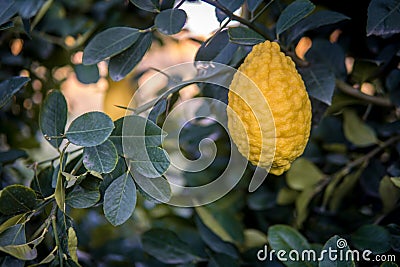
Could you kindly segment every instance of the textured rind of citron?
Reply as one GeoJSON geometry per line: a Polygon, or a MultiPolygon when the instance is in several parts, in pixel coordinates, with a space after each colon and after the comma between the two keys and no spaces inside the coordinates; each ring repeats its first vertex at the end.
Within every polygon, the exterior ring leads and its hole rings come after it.
{"type": "Polygon", "coordinates": [[[309,137],[311,124],[311,104],[303,81],[296,69],[293,60],[282,53],[278,44],[274,42],[267,41],[254,46],[242,65],[240,66],[231,83],[228,98],[228,127],[230,134],[240,153],[248,159],[254,165],[265,168],[271,167],[269,171],[277,176],[290,168],[292,162],[303,153],[309,137]],[[261,90],[264,100],[259,92],[255,95],[248,78],[261,90]],[[265,103],[269,105],[270,111],[265,103]],[[273,150],[275,147],[275,155],[273,150]]]}

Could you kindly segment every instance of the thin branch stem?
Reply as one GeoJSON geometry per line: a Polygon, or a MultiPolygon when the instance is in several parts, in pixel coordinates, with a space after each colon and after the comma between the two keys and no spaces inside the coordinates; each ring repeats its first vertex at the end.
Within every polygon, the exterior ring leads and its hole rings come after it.
{"type": "MultiPolygon", "coordinates": [[[[55,214],[52,214],[51,216],[53,232],[56,245],[58,249],[59,263],[61,267],[63,267],[63,254],[61,244],[58,235],[56,222],[56,218],[55,214]]],[[[54,205],[53,208],[53,210],[57,208],[57,205],[54,205]]]]}
{"type": "Polygon", "coordinates": [[[368,102],[379,106],[388,107],[392,107],[393,105],[390,100],[389,98],[381,97],[377,96],[373,96],[365,94],[358,90],[354,88],[350,85],[343,81],[337,79],[336,82],[336,87],[342,91],[343,92],[347,94],[357,98],[368,102]]]}

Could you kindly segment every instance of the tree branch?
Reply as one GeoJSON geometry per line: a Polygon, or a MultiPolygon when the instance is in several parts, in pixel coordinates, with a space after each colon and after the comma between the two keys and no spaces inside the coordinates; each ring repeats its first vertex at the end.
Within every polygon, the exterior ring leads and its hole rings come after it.
{"type": "Polygon", "coordinates": [[[358,90],[354,88],[350,85],[343,81],[337,79],[336,82],[336,87],[346,94],[353,96],[357,98],[368,102],[379,106],[390,107],[394,106],[393,105],[390,100],[389,98],[374,96],[372,96],[365,94],[358,90]]]}

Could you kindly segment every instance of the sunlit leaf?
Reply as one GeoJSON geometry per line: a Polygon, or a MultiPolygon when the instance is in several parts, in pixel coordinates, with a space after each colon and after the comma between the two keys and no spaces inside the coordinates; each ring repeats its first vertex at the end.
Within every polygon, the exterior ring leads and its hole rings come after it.
{"type": "Polygon", "coordinates": [[[287,174],[286,180],[289,186],[293,189],[299,190],[303,190],[312,186],[319,182],[323,178],[324,174],[311,162],[304,158],[300,158],[295,160],[292,165],[287,174]]]}
{"type": "Polygon", "coordinates": [[[68,248],[69,254],[73,260],[77,263],[78,262],[77,251],[78,242],[77,237],[75,231],[72,227],[69,227],[68,230],[68,248]]]}

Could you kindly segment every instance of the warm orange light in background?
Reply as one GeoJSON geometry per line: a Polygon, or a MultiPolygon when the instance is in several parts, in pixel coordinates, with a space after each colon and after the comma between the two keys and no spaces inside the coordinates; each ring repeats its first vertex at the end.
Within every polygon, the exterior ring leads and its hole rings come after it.
{"type": "Polygon", "coordinates": [[[12,55],[16,56],[19,55],[23,48],[23,45],[24,43],[22,39],[14,39],[11,44],[11,51],[12,55]]]}
{"type": "Polygon", "coordinates": [[[331,43],[334,43],[338,41],[339,37],[342,32],[340,29],[337,29],[333,31],[330,36],[329,39],[331,43]]]}
{"type": "Polygon", "coordinates": [[[374,95],[376,90],[375,91],[375,86],[372,84],[367,82],[363,82],[365,83],[362,83],[361,88],[360,90],[365,94],[370,95],[374,95]]]}
{"type": "Polygon", "coordinates": [[[302,37],[299,41],[295,49],[295,52],[298,57],[304,60],[306,58],[304,57],[307,51],[311,48],[312,44],[312,40],[308,37],[302,37]]]}

